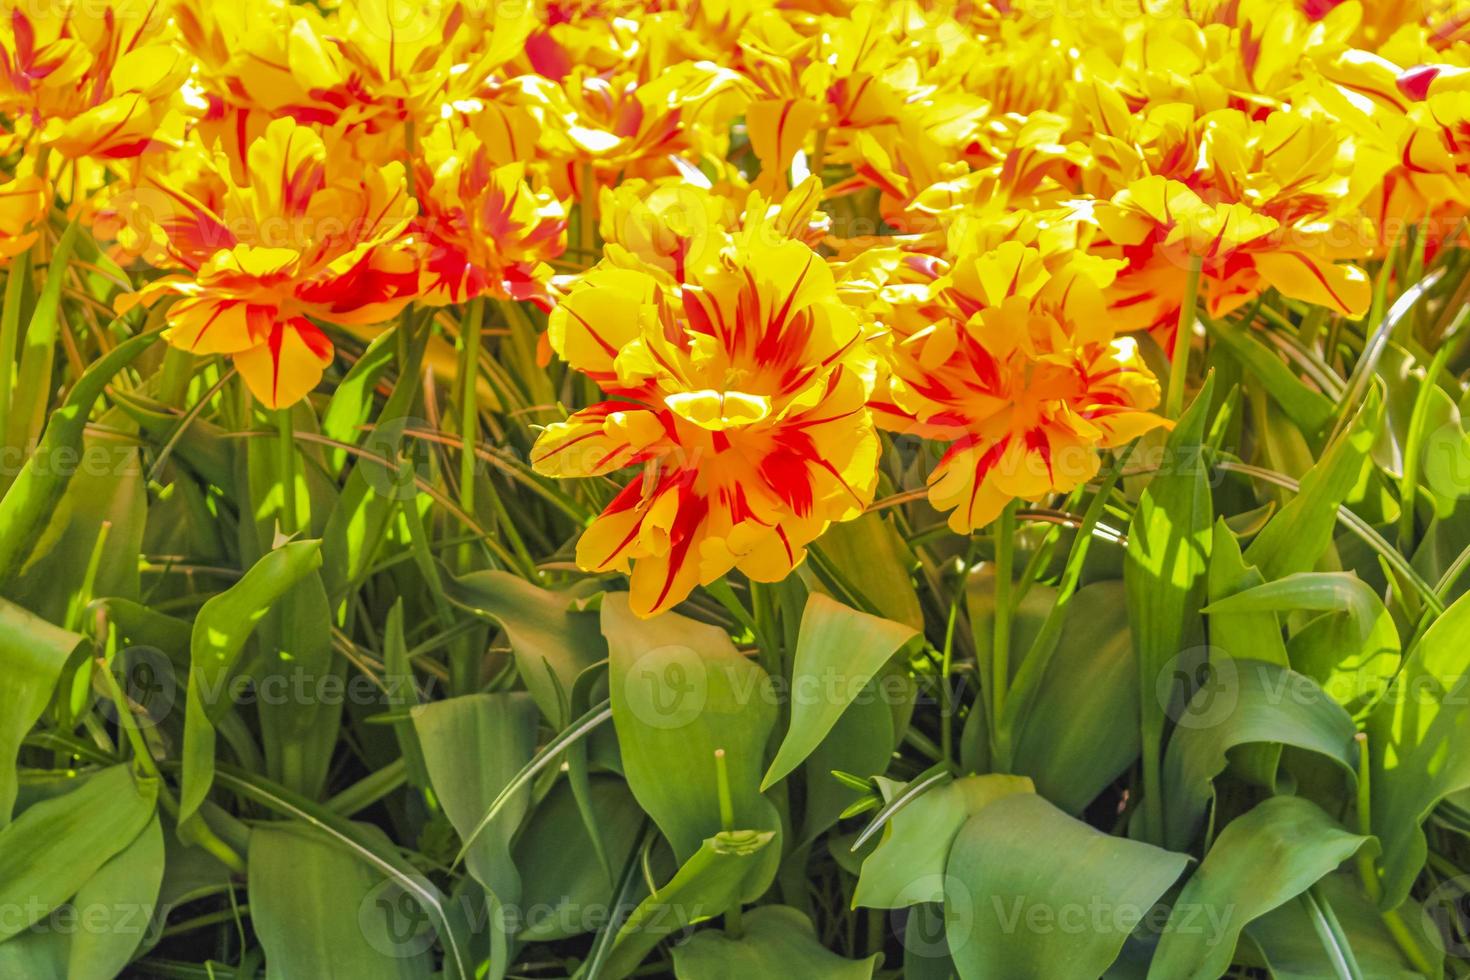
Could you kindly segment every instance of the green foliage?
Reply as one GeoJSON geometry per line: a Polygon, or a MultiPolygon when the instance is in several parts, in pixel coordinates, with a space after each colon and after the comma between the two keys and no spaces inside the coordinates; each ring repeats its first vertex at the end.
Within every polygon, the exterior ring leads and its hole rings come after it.
{"type": "Polygon", "coordinates": [[[604,478],[553,484],[526,462],[533,428],[589,401],[585,385],[534,359],[541,314],[485,308],[476,398],[443,371],[443,352],[469,328],[452,311],[411,312],[367,344],[343,334],[324,389],[286,414],[259,411],[220,359],[162,352],[148,326],[127,318],[81,330],[79,288],[110,304],[105,276],[64,283],[61,272],[93,246],[62,226],[47,262],[13,261],[0,317],[5,458],[0,501],[0,978],[164,977],[821,978],[1436,978],[1470,967],[1470,681],[1470,397],[1453,274],[1424,279],[1417,316],[1381,316],[1411,286],[1382,275],[1380,312],[1365,325],[1308,315],[1278,296],[1229,319],[1209,318],[1189,361],[1192,402],[1171,429],[1114,451],[1075,493],[1022,504],[966,539],[920,498],[933,460],[886,436],[878,505],[817,539],[797,573],[776,584],[730,573],[653,620],[632,614],[621,575],[577,570],[575,540],[616,489],[604,478]],[[92,910],[94,929],[55,928],[92,910]]]}

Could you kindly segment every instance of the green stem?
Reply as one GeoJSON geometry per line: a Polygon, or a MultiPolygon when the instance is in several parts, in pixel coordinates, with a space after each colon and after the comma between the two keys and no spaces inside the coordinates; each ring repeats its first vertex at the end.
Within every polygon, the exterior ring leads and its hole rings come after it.
{"type": "MultiPolygon", "coordinates": [[[[992,722],[995,732],[995,746],[1009,745],[1003,729],[1005,701],[1010,679],[1010,664],[1012,613],[1011,600],[1016,512],[1020,502],[1012,500],[1003,510],[996,525],[994,614],[991,682],[992,686],[992,722]]],[[[1009,771],[1009,759],[1002,753],[1000,760],[1001,771],[1009,771]]]]}
{"type": "Polygon", "coordinates": [[[290,408],[276,410],[275,416],[277,424],[280,479],[282,488],[282,505],[279,521],[281,532],[287,535],[294,534],[297,529],[297,511],[294,427],[290,408]]]}
{"type": "MultiPolygon", "coordinates": [[[[465,513],[475,514],[475,480],[478,461],[474,451],[479,427],[477,396],[479,355],[484,308],[483,301],[476,299],[471,302],[462,323],[459,348],[460,402],[460,429],[461,441],[459,501],[465,513]]],[[[465,543],[460,548],[459,558],[461,571],[467,572],[471,570],[474,548],[472,543],[465,543]]]]}
{"type": "MultiPolygon", "coordinates": [[[[714,751],[717,782],[718,804],[722,831],[727,834],[735,831],[735,819],[731,789],[725,750],[721,748],[714,751]]],[[[725,914],[725,931],[733,939],[740,939],[743,935],[743,913],[741,896],[737,892],[725,914]]]]}
{"type": "MultiPolygon", "coordinates": [[[[1371,816],[1370,761],[1366,733],[1358,732],[1355,737],[1359,753],[1358,778],[1356,800],[1356,814],[1359,833],[1365,836],[1371,835],[1371,816]]],[[[1381,886],[1372,855],[1367,848],[1362,848],[1356,856],[1356,864],[1366,893],[1375,904],[1381,896],[1381,886]]]]}
{"type": "Polygon", "coordinates": [[[13,383],[14,385],[22,292],[31,272],[31,256],[28,250],[15,259],[7,276],[2,307],[0,307],[0,440],[8,430],[13,383]]]}
{"type": "Polygon", "coordinates": [[[953,648],[959,607],[965,594],[970,570],[974,563],[976,547],[976,540],[972,533],[964,565],[961,569],[957,585],[952,595],[947,621],[944,647],[942,652],[940,693],[941,711],[941,747],[944,759],[958,772],[953,749],[953,694],[950,681],[953,663],[953,648]]]}
{"type": "Polygon", "coordinates": [[[1180,309],[1170,368],[1166,404],[1167,418],[1176,419],[1182,414],[1188,370],[1189,352],[1195,321],[1202,267],[1202,258],[1197,255],[1191,257],[1184,297],[1180,309]]]}
{"type": "Polygon", "coordinates": [[[589,267],[596,263],[596,250],[598,213],[597,188],[594,166],[591,162],[583,163],[581,187],[579,227],[579,247],[589,267]]]}

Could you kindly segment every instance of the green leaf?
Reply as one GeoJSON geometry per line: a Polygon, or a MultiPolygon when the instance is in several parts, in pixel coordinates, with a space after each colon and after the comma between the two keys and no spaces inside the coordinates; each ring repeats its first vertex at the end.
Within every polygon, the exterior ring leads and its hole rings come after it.
{"type": "MultiPolygon", "coordinates": [[[[323,530],[324,554],[323,578],[334,613],[339,609],[353,587],[363,579],[386,539],[399,503],[415,498],[416,487],[404,485],[397,467],[405,421],[418,394],[427,331],[416,331],[408,336],[408,357],[399,366],[399,380],[374,425],[363,439],[364,456],[357,456],[323,530]]],[[[410,318],[407,312],[393,334],[409,331],[410,318]]]]}
{"type": "Polygon", "coordinates": [[[442,966],[445,980],[469,980],[474,975],[468,947],[468,924],[463,906],[451,901],[402,854],[380,829],[345,819],[321,805],[274,784],[257,774],[220,762],[217,774],[219,782],[245,799],[291,819],[298,820],[329,836],[336,844],[382,875],[378,886],[385,890],[372,904],[382,913],[367,931],[383,934],[395,942],[394,951],[402,954],[401,944],[418,945],[417,929],[424,921],[415,908],[427,916],[443,947],[442,966]],[[405,935],[404,924],[412,926],[412,935],[405,935]]]}
{"type": "MultiPolygon", "coordinates": [[[[321,433],[336,442],[357,445],[364,437],[363,428],[370,419],[373,406],[374,390],[397,358],[399,334],[397,329],[384,331],[374,338],[337,384],[321,420],[321,433]]],[[[330,448],[326,456],[330,472],[340,475],[349,460],[349,454],[344,449],[330,448]]]]}
{"type": "Polygon", "coordinates": [[[1205,425],[1213,389],[1211,376],[1166,441],[1161,469],[1148,484],[1130,524],[1124,569],[1128,613],[1140,684],[1140,733],[1144,772],[1141,834],[1148,840],[1164,839],[1158,771],[1170,691],[1159,697],[1160,677],[1168,677],[1171,660],[1195,645],[1201,629],[1199,611],[1205,600],[1213,518],[1209,473],[1203,455],[1205,425]]]}
{"type": "MultiPolygon", "coordinates": [[[[1008,796],[1034,792],[1034,786],[1027,777],[996,774],[964,777],[927,791],[891,817],[878,844],[863,863],[853,899],[853,907],[894,908],[943,900],[945,871],[952,843],[968,818],[994,802],[1008,796]]],[[[898,787],[889,781],[879,779],[888,799],[896,795],[898,787]]]]}
{"type": "Polygon", "coordinates": [[[599,980],[621,980],[631,974],[659,942],[697,922],[722,914],[750,891],[749,881],[762,875],[763,856],[774,839],[774,833],[738,830],[719,833],[702,842],[671,880],[638,905],[619,929],[611,951],[598,974],[599,980]]]}
{"type": "MultiPolygon", "coordinates": [[[[1365,977],[1375,980],[1424,980],[1424,975],[1410,967],[1395,939],[1384,924],[1376,906],[1367,897],[1355,875],[1345,872],[1326,876],[1317,884],[1321,895],[1330,903],[1365,977]]],[[[1317,980],[1334,975],[1334,966],[1314,930],[1301,903],[1288,902],[1246,925],[1245,934],[1259,949],[1273,980],[1317,980]]],[[[1437,980],[1442,975],[1443,939],[1438,933],[1429,934],[1421,927],[1431,921],[1416,901],[1406,902],[1404,919],[1419,949],[1430,955],[1436,968],[1428,980],[1437,980]]],[[[1246,960],[1244,943],[1237,951],[1240,960],[1246,960]]]]}
{"type": "Polygon", "coordinates": [[[1252,380],[1259,383],[1303,433],[1312,436],[1324,430],[1335,414],[1335,406],[1330,399],[1309,387],[1272,351],[1244,330],[1226,322],[1205,318],[1210,334],[1224,345],[1245,367],[1252,380]]]}
{"type": "Polygon", "coordinates": [[[559,730],[570,721],[563,694],[572,689],[580,672],[607,657],[607,644],[600,633],[597,615],[574,610],[575,594],[542,589],[509,572],[485,570],[457,578],[446,574],[441,576],[449,601],[502,625],[516,659],[517,670],[544,716],[559,730]]]}
{"type": "Polygon", "coordinates": [[[388,708],[403,715],[402,720],[395,721],[393,727],[399,753],[406,765],[408,782],[421,790],[429,785],[422,749],[407,710],[417,705],[420,698],[416,679],[405,642],[403,620],[403,602],[400,597],[389,610],[383,632],[385,703],[388,708]]]}
{"type": "Polygon", "coordinates": [[[952,844],[945,881],[949,945],[961,980],[1003,977],[1043,977],[1049,980],[1096,980],[1117,957],[1128,934],[1186,868],[1190,858],[1140,842],[1109,836],[1069,816],[1034,794],[1016,794],[994,801],[969,818],[952,844]]]}
{"type": "Polygon", "coordinates": [[[1357,703],[1370,703],[1380,695],[1398,668],[1400,656],[1399,636],[1392,619],[1375,591],[1351,573],[1301,573],[1266,583],[1213,602],[1206,611],[1213,617],[1216,613],[1280,614],[1298,611],[1324,613],[1291,636],[1291,667],[1317,681],[1337,702],[1350,708],[1357,703]]]}
{"type": "Polygon", "coordinates": [[[819,546],[821,560],[844,588],[855,594],[850,598],[861,602],[887,619],[923,630],[924,620],[920,600],[908,570],[917,562],[907,545],[881,512],[868,512],[853,520],[833,523],[822,535],[819,546]]]}
{"type": "Polygon", "coordinates": [[[763,791],[793,771],[822,741],[867,683],[902,646],[918,634],[914,628],[853,610],[822,594],[812,593],[803,612],[792,674],[790,726],[761,785],[763,791]]]}
{"type": "Polygon", "coordinates": [[[259,649],[249,668],[256,685],[258,714],[268,776],[295,792],[316,799],[325,786],[338,734],[347,682],[345,658],[338,656],[332,647],[328,601],[319,570],[304,574],[295,586],[274,604],[258,627],[259,649]]]}
{"type": "MultiPolygon", "coordinates": [[[[522,943],[554,941],[594,930],[602,924],[598,912],[612,907],[613,887],[599,862],[589,859],[590,838],[568,781],[560,781],[536,808],[514,846],[514,861],[522,876],[521,907],[524,925],[517,935],[522,943]]],[[[623,780],[602,774],[589,779],[589,797],[612,864],[620,868],[630,859],[645,818],[623,780]]]]}
{"type": "Polygon", "coordinates": [[[1470,596],[1463,596],[1434,622],[1409,652],[1403,667],[1368,720],[1372,797],[1372,827],[1382,842],[1383,909],[1393,909],[1403,902],[1425,861],[1427,851],[1421,823],[1446,795],[1470,786],[1470,754],[1463,750],[1470,741],[1470,652],[1470,596]]]}
{"type": "Polygon", "coordinates": [[[128,846],[108,860],[80,889],[71,901],[86,926],[70,935],[67,980],[109,980],[120,975],[149,933],[163,878],[165,857],[164,839],[157,813],[128,846]]]}
{"type": "MultiPolygon", "coordinates": [[[[1216,656],[1211,663],[1213,677],[1198,690],[1179,718],[1165,758],[1165,784],[1169,792],[1166,813],[1166,841],[1171,848],[1185,848],[1193,839],[1214,795],[1213,780],[1225,769],[1230,751],[1242,745],[1271,744],[1296,747],[1320,755],[1341,766],[1350,786],[1354,786],[1358,754],[1355,742],[1356,728],[1348,714],[1310,679],[1278,664],[1216,656]]],[[[1267,789],[1275,789],[1273,771],[1267,789]]]]}
{"type": "Polygon", "coordinates": [[[1111,580],[1085,586],[1073,595],[1058,643],[1017,736],[1012,770],[1032,778],[1039,794],[1076,816],[1133,763],[1139,751],[1138,705],[1139,683],[1122,582],[1111,580]]]}
{"type": "Polygon", "coordinates": [[[7,590],[32,554],[77,467],[56,464],[64,458],[80,458],[86,421],[94,405],[114,376],[158,340],[159,333],[136,336],[120,344],[93,364],[73,386],[61,408],[53,412],[36,448],[0,501],[0,592],[7,590]]]}
{"type": "Polygon", "coordinates": [[[215,725],[231,708],[229,684],[247,641],[271,607],[321,564],[320,541],[291,541],[264,556],[228,589],[211,598],[200,609],[191,630],[191,665],[188,679],[179,820],[181,833],[187,833],[187,823],[206,798],[213,779],[215,756],[215,725]]]}
{"type": "Polygon", "coordinates": [[[74,474],[50,515],[48,523],[21,572],[7,592],[8,597],[48,620],[76,628],[82,608],[96,596],[136,598],[140,595],[140,563],[147,513],[147,497],[139,453],[123,435],[84,435],[74,474]]]}
{"type": "MultiPolygon", "coordinates": [[[[420,705],[411,711],[432,786],[451,823],[462,837],[469,836],[498,795],[531,757],[535,748],[536,712],[532,701],[523,693],[467,695],[420,705]]],[[[477,833],[467,853],[467,864],[474,878],[504,905],[513,905],[520,897],[520,877],[510,857],[510,842],[529,805],[529,793],[520,793],[503,807],[495,822],[477,833]]]]}
{"type": "Polygon", "coordinates": [[[428,921],[414,906],[410,912],[389,882],[331,838],[314,828],[290,824],[261,824],[252,831],[249,849],[249,899],[252,925],[265,951],[267,980],[293,980],[310,976],[314,980],[427,980],[433,973],[427,951],[430,936],[420,930],[428,921]]]}
{"type": "Polygon", "coordinates": [[[50,913],[44,921],[0,944],[0,976],[40,980],[110,980],[121,975],[145,939],[152,937],[165,857],[163,834],[156,814],[130,844],[103,864],[70,901],[50,913]]]}
{"type": "MultiPolygon", "coordinates": [[[[735,825],[774,832],[781,824],[775,807],[761,795],[759,787],[766,745],[776,720],[777,703],[766,672],[737,651],[724,631],[669,612],[650,619],[639,619],[630,611],[625,593],[605,595],[602,604],[602,630],[608,642],[610,662],[609,683],[614,721],[626,776],[635,797],[670,842],[679,861],[687,861],[722,828],[714,753],[721,748],[726,753],[735,825]]],[[[757,895],[770,879],[756,877],[757,895]]],[[[774,875],[775,863],[769,861],[764,870],[774,875]]],[[[779,847],[769,853],[778,858],[779,847]]]]}
{"type": "Polygon", "coordinates": [[[136,778],[127,765],[118,765],[96,772],[68,792],[33,804],[0,833],[0,907],[15,912],[0,921],[0,944],[23,931],[72,897],[114,856],[130,845],[153,819],[158,790],[157,780],[136,778]]]}
{"type": "Polygon", "coordinates": [[[85,641],[82,636],[59,628],[0,598],[0,704],[5,708],[0,714],[0,829],[9,823],[17,792],[16,766],[22,740],[44,711],[51,698],[63,668],[71,656],[85,641]]]}
{"type": "Polygon", "coordinates": [[[1209,573],[1208,592],[1210,604],[1205,611],[1209,618],[1211,646],[1233,657],[1245,656],[1286,666],[1290,663],[1276,614],[1284,610],[1231,606],[1231,598],[1266,582],[1260,571],[1244,562],[1239,543],[1223,517],[1215,523],[1209,573]]]}
{"type": "Polygon", "coordinates": [[[740,980],[793,976],[809,980],[871,980],[879,958],[878,953],[859,961],[843,958],[822,946],[809,919],[798,910],[785,906],[764,906],[744,916],[743,933],[737,940],[715,929],[702,930],[673,949],[674,972],[678,980],[740,980]]]}
{"type": "Polygon", "coordinates": [[[1382,400],[1377,388],[1373,388],[1348,429],[1330,444],[1320,460],[1301,480],[1300,492],[1287,503],[1256,537],[1244,553],[1246,563],[1256,566],[1266,581],[1279,579],[1295,572],[1311,571],[1332,542],[1339,507],[1360,479],[1382,417],[1382,400]]]}
{"type": "Polygon", "coordinates": [[[895,714],[895,706],[910,705],[916,693],[916,686],[906,670],[891,664],[875,678],[867,683],[804,763],[806,799],[802,823],[801,841],[811,841],[838,821],[840,814],[860,796],[858,791],[838,781],[831,773],[839,771],[863,777],[877,776],[886,771],[903,732],[895,726],[904,724],[895,714]]]}
{"type": "Polygon", "coordinates": [[[1373,840],[1347,831],[1316,805],[1299,797],[1279,796],[1268,799],[1227,824],[1178,897],[1151,964],[1149,977],[1161,980],[1217,980],[1229,967],[1238,936],[1248,923],[1297,896],[1373,840]]]}
{"type": "Polygon", "coordinates": [[[61,328],[60,301],[68,271],[68,266],[78,238],[81,222],[80,218],[71,221],[57,242],[48,268],[45,282],[37,299],[29,324],[23,334],[18,366],[14,378],[14,387],[8,431],[3,434],[7,446],[24,448],[30,446],[41,431],[51,389],[58,335],[61,328]]]}

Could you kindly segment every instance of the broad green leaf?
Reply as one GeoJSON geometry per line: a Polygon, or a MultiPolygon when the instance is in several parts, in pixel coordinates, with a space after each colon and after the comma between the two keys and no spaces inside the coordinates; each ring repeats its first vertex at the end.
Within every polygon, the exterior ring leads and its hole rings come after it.
{"type": "MultiPolygon", "coordinates": [[[[1207,609],[1209,628],[1209,657],[1245,657],[1290,667],[1290,661],[1282,636],[1281,625],[1274,611],[1222,611],[1213,605],[1207,609]]],[[[1207,590],[1213,604],[1265,582],[1259,570],[1245,564],[1238,540],[1222,517],[1215,523],[1207,590]]],[[[1270,783],[1279,765],[1282,747],[1274,743],[1260,743],[1238,748],[1232,761],[1246,777],[1257,782],[1270,783]]],[[[1209,670],[1209,662],[1182,663],[1185,669],[1209,670]]]]}
{"type": "Polygon", "coordinates": [[[607,657],[607,644],[600,632],[597,615],[574,610],[576,594],[542,589],[513,574],[489,569],[461,577],[442,576],[448,599],[458,605],[502,625],[516,659],[517,670],[544,716],[559,730],[569,722],[564,693],[571,691],[581,671],[607,657]]]}
{"type": "MultiPolygon", "coordinates": [[[[522,876],[521,928],[516,937],[522,942],[546,942],[593,931],[603,924],[598,913],[612,906],[613,887],[600,863],[590,858],[591,840],[568,781],[559,782],[532,813],[514,847],[514,861],[522,876]]],[[[613,867],[622,867],[631,858],[645,817],[624,782],[616,777],[600,775],[589,780],[589,799],[613,867]]]]}
{"type": "Polygon", "coordinates": [[[1228,604],[1232,597],[1266,583],[1259,570],[1245,563],[1236,537],[1222,518],[1215,523],[1208,581],[1209,606],[1205,610],[1208,616],[1210,647],[1232,657],[1244,657],[1289,666],[1289,660],[1276,613],[1284,610],[1237,607],[1228,604]]]}
{"type": "Polygon", "coordinates": [[[207,601],[199,610],[191,631],[190,670],[188,679],[179,820],[181,832],[187,832],[187,823],[207,796],[213,779],[216,735],[214,726],[231,708],[229,684],[249,638],[271,607],[321,564],[320,541],[291,541],[264,556],[228,589],[207,601]]]}
{"type": "Polygon", "coordinates": [[[802,617],[791,681],[791,715],[789,728],[761,785],[767,789],[793,771],[822,741],[867,683],[904,644],[917,635],[914,628],[853,610],[824,595],[813,593],[809,598],[802,617]]]}
{"type": "Polygon", "coordinates": [[[147,497],[139,452],[124,436],[100,434],[84,436],[74,475],[49,516],[48,524],[16,581],[9,587],[8,597],[50,621],[76,628],[82,608],[97,595],[136,599],[140,594],[139,567],[147,515],[147,497]]]}
{"type": "Polygon", "coordinates": [[[320,831],[303,825],[270,823],[258,825],[250,836],[248,881],[251,921],[265,951],[267,980],[292,980],[309,977],[315,980],[427,980],[433,973],[428,951],[430,939],[427,917],[391,887],[391,882],[320,831]]]}
{"type": "Polygon", "coordinates": [[[1347,429],[1329,445],[1316,465],[1301,479],[1300,492],[1287,503],[1256,537],[1244,553],[1245,562],[1258,568],[1266,581],[1273,581],[1295,572],[1311,571],[1331,544],[1337,521],[1337,509],[1360,480],[1382,417],[1382,398],[1374,387],[1347,429]]]}
{"type": "Polygon", "coordinates": [[[1463,750],[1470,742],[1470,621],[1470,597],[1462,597],[1438,617],[1410,651],[1403,667],[1368,719],[1372,796],[1372,828],[1382,843],[1383,909],[1395,909],[1406,897],[1427,856],[1422,823],[1443,797],[1470,786],[1470,754],[1463,750]]]}
{"type": "MultiPolygon", "coordinates": [[[[609,594],[602,599],[602,630],[608,642],[610,662],[609,683],[614,720],[626,778],[636,798],[669,841],[678,859],[686,862],[721,829],[715,750],[725,751],[735,826],[775,832],[781,824],[775,807],[761,795],[759,787],[766,746],[777,716],[776,696],[764,671],[737,651],[724,631],[669,612],[650,619],[639,619],[630,611],[625,594],[609,594]]],[[[762,868],[773,876],[780,848],[772,848],[762,868]]],[[[770,880],[759,875],[751,880],[758,895],[770,880]]]]}
{"type": "Polygon", "coordinates": [[[420,945],[421,926],[427,923],[435,929],[444,953],[441,964],[445,980],[469,980],[474,974],[470,951],[466,908],[450,899],[401,854],[399,848],[376,826],[353,822],[258,775],[221,762],[217,768],[218,782],[241,797],[289,819],[298,820],[328,836],[333,843],[376,872],[375,880],[383,891],[371,904],[380,913],[363,928],[366,935],[382,935],[393,941],[393,953],[411,952],[420,945]]]}
{"type": "Polygon", "coordinates": [[[112,597],[95,600],[92,609],[103,608],[120,645],[153,647],[163,653],[182,670],[187,669],[192,625],[185,620],[161,612],[140,602],[112,597]]]}
{"type": "Polygon", "coordinates": [[[46,931],[28,930],[0,944],[0,976],[22,978],[26,980],[66,980],[67,970],[67,935],[59,930],[47,929],[46,931]]]}
{"type": "Polygon", "coordinates": [[[1145,840],[1162,841],[1164,831],[1157,775],[1167,711],[1173,693],[1166,685],[1160,698],[1160,678],[1169,677],[1172,660],[1195,645],[1201,630],[1199,611],[1205,601],[1213,522],[1210,480],[1203,452],[1206,419],[1213,389],[1211,377],[1166,441],[1161,468],[1147,486],[1130,523],[1124,571],[1128,614],[1139,679],[1140,734],[1144,776],[1141,828],[1145,840]]]}
{"type": "MultiPolygon", "coordinates": [[[[248,668],[254,682],[267,775],[291,790],[313,798],[322,794],[340,728],[340,720],[347,690],[346,661],[332,649],[329,606],[319,570],[303,575],[294,588],[280,597],[257,627],[258,651],[248,668]]],[[[366,682],[366,678],[354,673],[351,683],[366,682]]]]}
{"type": "Polygon", "coordinates": [[[724,913],[750,891],[750,881],[762,875],[763,856],[774,839],[774,833],[739,830],[719,833],[704,841],[681,866],[673,878],[636,907],[619,929],[611,951],[598,975],[599,980],[619,980],[630,975],[659,942],[693,924],[724,913]]]}
{"type": "Polygon", "coordinates": [[[114,376],[156,341],[159,334],[139,335],[120,344],[95,362],[73,386],[63,405],[52,414],[36,448],[0,501],[0,593],[5,592],[19,574],[45,532],[49,519],[78,468],[56,464],[63,458],[80,458],[86,421],[94,405],[114,376]]]}
{"type": "Polygon", "coordinates": [[[67,980],[109,980],[120,975],[148,934],[159,896],[165,861],[164,839],[157,813],[128,846],[108,860],[81,888],[71,901],[86,926],[70,935],[67,980]]]}
{"type": "Polygon", "coordinates": [[[23,931],[75,895],[114,856],[129,846],[153,819],[158,792],[157,780],[136,778],[127,765],[117,765],[92,774],[70,791],[32,805],[0,832],[0,908],[14,911],[0,922],[0,944],[23,931]]]}
{"type": "Polygon", "coordinates": [[[1123,583],[1112,579],[1080,588],[1072,598],[1058,643],[1016,738],[1013,770],[1034,780],[1037,792],[1069,813],[1078,814],[1133,762],[1139,751],[1137,663],[1130,634],[1123,583]]]}
{"type": "MultiPolygon", "coordinates": [[[[1426,980],[1426,974],[1414,969],[1381,918],[1378,908],[1367,898],[1355,873],[1342,872],[1326,876],[1318,884],[1319,893],[1330,905],[1365,977],[1374,980],[1426,980]]],[[[1274,980],[1316,980],[1335,975],[1335,968],[1300,902],[1287,902],[1245,926],[1245,936],[1261,953],[1261,964],[1274,980]]],[[[1411,899],[1402,906],[1404,921],[1416,945],[1432,961],[1427,980],[1438,980],[1443,974],[1443,938],[1424,929],[1429,920],[1420,905],[1411,899]]],[[[1237,960],[1250,963],[1246,942],[1237,947],[1237,960]]],[[[1464,913],[1455,910],[1452,915],[1461,920],[1464,913]]]]}
{"type": "MultiPolygon", "coordinates": [[[[535,748],[536,712],[532,701],[523,693],[466,695],[416,706],[412,713],[431,784],[451,823],[462,838],[474,831],[500,792],[532,756],[535,748]]],[[[528,794],[522,793],[502,809],[496,821],[476,835],[465,859],[474,878],[506,906],[514,905],[519,899],[520,877],[510,857],[510,842],[529,805],[528,794]]]]}
{"type": "MultiPolygon", "coordinates": [[[[1027,777],[994,774],[964,777],[927,791],[891,817],[875,850],[864,860],[853,899],[853,907],[896,908],[922,903],[943,901],[945,871],[953,841],[968,818],[994,802],[1011,795],[1034,793],[1034,786],[1027,777]]],[[[900,788],[885,779],[879,781],[890,799],[900,788]]]]}
{"type": "Polygon", "coordinates": [[[878,953],[864,960],[852,960],[839,956],[822,946],[809,919],[798,910],[785,906],[766,906],[750,911],[743,919],[743,934],[737,939],[715,929],[704,929],[673,949],[674,971],[677,980],[748,980],[754,978],[793,976],[808,980],[871,980],[879,958],[878,953]]]}
{"type": "Polygon", "coordinates": [[[39,719],[50,700],[64,666],[75,650],[85,642],[82,636],[59,628],[0,598],[0,704],[5,708],[0,714],[0,829],[9,823],[17,792],[16,767],[22,739],[39,719]]]}
{"type": "Polygon", "coordinates": [[[1373,838],[1350,833],[1312,802],[1298,797],[1280,796],[1268,799],[1227,824],[1180,893],[1152,961],[1149,977],[1158,980],[1217,980],[1229,967],[1238,937],[1247,924],[1298,895],[1352,856],[1373,838]]]}
{"type": "Polygon", "coordinates": [[[889,620],[923,630],[924,620],[920,601],[908,570],[916,561],[900,535],[880,512],[869,512],[853,520],[833,523],[822,535],[819,545],[822,560],[843,587],[855,593],[852,598],[889,620]]]}
{"type": "Polygon", "coordinates": [[[1179,876],[1191,859],[1141,842],[1109,836],[1069,816],[1036,795],[1022,793],[996,800],[969,818],[951,847],[945,880],[949,946],[961,980],[1002,977],[1095,980],[1114,962],[1128,935],[1179,876]]]}
{"type": "MultiPolygon", "coordinates": [[[[1211,678],[1202,685],[1180,715],[1165,758],[1165,784],[1167,788],[1166,843],[1179,850],[1191,844],[1214,796],[1213,780],[1226,768],[1229,753],[1241,746],[1272,743],[1311,751],[1339,765],[1345,776],[1345,792],[1354,787],[1358,755],[1355,743],[1356,728],[1346,711],[1309,678],[1277,664],[1217,656],[1211,660],[1211,678]]],[[[1271,772],[1267,788],[1274,789],[1275,772],[1271,772]]]]}
{"type": "Polygon", "coordinates": [[[1313,678],[1339,703],[1351,709],[1356,705],[1370,703],[1381,694],[1400,664],[1399,636],[1390,616],[1375,591],[1351,573],[1300,573],[1259,585],[1211,603],[1206,613],[1214,614],[1283,614],[1295,611],[1323,613],[1293,635],[1289,645],[1292,668],[1313,678]]]}
{"type": "Polygon", "coordinates": [[[40,923],[0,944],[0,976],[29,980],[110,980],[121,975],[143,942],[155,935],[154,918],[164,866],[164,840],[156,814],[130,844],[103,864],[71,900],[54,910],[40,923]]]}

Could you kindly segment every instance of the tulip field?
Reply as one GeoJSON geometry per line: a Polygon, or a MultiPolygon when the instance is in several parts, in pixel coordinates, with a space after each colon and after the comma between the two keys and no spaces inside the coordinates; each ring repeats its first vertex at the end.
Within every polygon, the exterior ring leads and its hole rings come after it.
{"type": "Polygon", "coordinates": [[[1470,0],[0,0],[0,980],[1455,980],[1470,966],[1470,0]]]}

